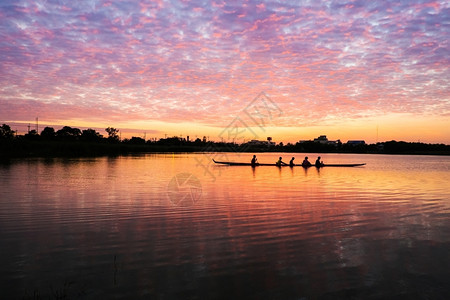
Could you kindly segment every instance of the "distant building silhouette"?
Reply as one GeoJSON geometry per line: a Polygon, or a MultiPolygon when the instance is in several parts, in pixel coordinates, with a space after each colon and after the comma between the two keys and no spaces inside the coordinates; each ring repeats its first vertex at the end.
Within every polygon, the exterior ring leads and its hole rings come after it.
{"type": "Polygon", "coordinates": [[[247,142],[247,145],[252,146],[274,146],[275,144],[275,142],[272,142],[272,138],[271,138],[266,141],[254,140],[250,140],[252,141],[247,142]]]}
{"type": "Polygon", "coordinates": [[[338,139],[339,140],[328,140],[327,136],[325,135],[321,135],[317,138],[314,138],[314,140],[300,140],[299,143],[306,143],[311,142],[318,143],[324,145],[334,145],[336,146],[342,142],[338,139]]]}
{"type": "Polygon", "coordinates": [[[349,145],[364,145],[366,144],[364,140],[348,140],[347,143],[349,145]]]}

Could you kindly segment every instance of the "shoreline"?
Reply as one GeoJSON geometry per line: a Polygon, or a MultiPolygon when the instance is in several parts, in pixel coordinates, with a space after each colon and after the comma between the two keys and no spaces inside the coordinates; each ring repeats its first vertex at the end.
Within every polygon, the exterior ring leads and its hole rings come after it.
{"type": "Polygon", "coordinates": [[[10,141],[0,140],[0,159],[43,157],[41,158],[74,157],[90,157],[113,156],[128,155],[150,153],[226,153],[277,153],[281,152],[288,153],[328,153],[351,154],[376,154],[399,155],[427,155],[450,156],[450,146],[437,144],[421,144],[430,148],[438,146],[443,149],[426,149],[416,150],[405,147],[405,142],[394,142],[401,145],[401,149],[385,149],[381,150],[376,148],[377,145],[367,145],[363,147],[358,147],[339,149],[322,148],[318,147],[314,149],[303,149],[297,145],[273,146],[269,148],[265,147],[246,147],[242,145],[214,143],[208,142],[203,145],[179,144],[181,145],[159,145],[154,143],[146,144],[129,144],[121,142],[116,143],[98,142],[70,141],[42,141],[14,140],[10,141]]]}

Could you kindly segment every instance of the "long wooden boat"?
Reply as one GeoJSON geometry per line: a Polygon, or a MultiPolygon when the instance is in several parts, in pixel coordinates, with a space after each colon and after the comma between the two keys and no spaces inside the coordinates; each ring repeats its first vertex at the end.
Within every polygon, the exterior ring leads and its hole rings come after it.
{"type": "MultiPolygon", "coordinates": [[[[322,164],[321,167],[352,167],[363,166],[367,164],[365,163],[359,163],[357,164],[322,164]]],[[[217,161],[213,159],[214,163],[232,166],[252,166],[252,164],[251,163],[233,162],[229,162],[217,161]]],[[[253,166],[280,166],[274,163],[258,163],[253,166]]],[[[296,164],[293,166],[304,167],[300,164],[296,164]]],[[[314,163],[309,167],[315,167],[314,163]]],[[[283,166],[291,166],[288,164],[286,165],[280,165],[283,166]]]]}

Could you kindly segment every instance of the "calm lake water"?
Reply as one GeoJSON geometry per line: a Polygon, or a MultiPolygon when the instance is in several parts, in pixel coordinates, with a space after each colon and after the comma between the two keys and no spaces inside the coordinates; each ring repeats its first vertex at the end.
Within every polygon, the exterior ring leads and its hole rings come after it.
{"type": "MultiPolygon", "coordinates": [[[[217,298],[276,299],[334,299],[338,298],[373,299],[450,299],[450,157],[322,154],[325,163],[367,163],[365,167],[345,168],[312,168],[224,166],[210,165],[211,158],[250,162],[250,154],[159,154],[112,158],[29,159],[0,164],[0,286],[2,299],[109,299],[113,298],[146,299],[213,299],[217,298]]],[[[257,155],[260,162],[275,162],[280,154],[287,162],[292,154],[262,153],[257,155]]],[[[299,163],[306,154],[294,154],[299,163]]],[[[310,160],[314,161],[317,155],[309,154],[310,160]]]]}

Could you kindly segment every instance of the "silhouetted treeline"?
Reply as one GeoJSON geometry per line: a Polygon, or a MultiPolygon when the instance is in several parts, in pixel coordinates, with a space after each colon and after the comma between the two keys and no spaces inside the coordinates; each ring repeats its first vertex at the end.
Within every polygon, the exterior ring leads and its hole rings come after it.
{"type": "Polygon", "coordinates": [[[425,154],[430,153],[441,154],[445,154],[450,155],[450,145],[440,144],[429,144],[417,142],[409,142],[399,141],[401,142],[393,141],[390,141],[383,143],[384,150],[383,148],[384,153],[398,154],[396,153],[425,154]]]}
{"type": "Polygon", "coordinates": [[[37,156],[41,157],[64,156],[89,156],[118,155],[143,152],[289,152],[322,153],[374,153],[397,154],[425,154],[450,155],[450,145],[390,141],[382,143],[372,144],[327,143],[322,143],[311,141],[283,144],[264,143],[256,144],[251,142],[242,144],[206,141],[206,137],[189,140],[188,138],[170,137],[157,140],[148,140],[138,137],[133,137],[129,139],[119,140],[119,130],[111,127],[106,128],[107,138],[93,129],[82,130],[66,126],[58,130],[47,126],[39,133],[33,130],[24,135],[17,135],[8,125],[4,124],[0,128],[0,157],[20,157],[37,156]]]}
{"type": "Polygon", "coordinates": [[[425,154],[446,155],[450,155],[450,145],[440,144],[432,144],[413,142],[395,141],[391,141],[373,144],[367,144],[363,143],[357,144],[340,143],[334,144],[323,144],[311,141],[298,143],[294,144],[289,144],[283,147],[283,152],[294,152],[317,153],[365,153],[396,154],[425,154]]]}

